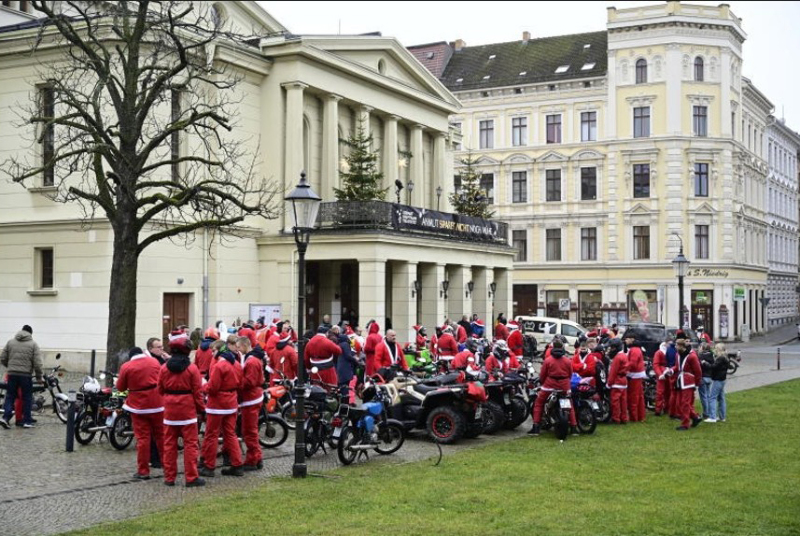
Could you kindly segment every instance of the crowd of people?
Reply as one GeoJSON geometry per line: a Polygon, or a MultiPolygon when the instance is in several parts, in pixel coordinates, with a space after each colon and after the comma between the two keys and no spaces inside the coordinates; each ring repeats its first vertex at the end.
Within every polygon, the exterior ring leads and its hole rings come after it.
{"type": "MultiPolygon", "coordinates": [[[[527,345],[519,325],[500,314],[489,333],[481,318],[464,316],[457,322],[447,319],[430,334],[425,326],[414,325],[415,339],[402,346],[394,330],[388,329],[382,336],[380,324],[371,320],[363,330],[344,321],[334,326],[326,314],[316,331],[302,334],[306,343],[301,363],[297,348],[298,336],[288,321],[249,321],[229,329],[220,321],[203,332],[180,325],[168,335],[168,353],[161,338],[148,338],[144,349],[134,347],[119,372],[116,388],[128,393],[124,408],[131,413],[137,444],[137,470],[133,478],[150,479],[150,467],[163,467],[165,485],[175,486],[179,437],[183,441],[186,487],[200,486],[215,475],[219,436],[230,465],[220,472],[229,477],[264,468],[258,437],[258,419],[266,383],[295,379],[302,365],[310,378],[330,387],[336,386],[354,403],[354,390],[362,364],[366,377],[391,367],[409,369],[405,353],[423,351],[445,368],[473,372],[484,369],[492,379],[519,370],[527,345]],[[198,418],[204,415],[206,425],[203,443],[199,445],[198,418]],[[247,454],[242,458],[238,440],[237,419],[247,454]]],[[[666,415],[681,421],[677,429],[682,431],[698,425],[704,419],[708,422],[726,421],[725,387],[727,364],[725,346],[706,339],[696,351],[680,329],[673,340],[664,341],[653,356],[645,356],[634,328],[621,334],[614,327],[597,329],[579,338],[570,354],[565,337],[557,335],[542,351],[544,359],[540,371],[541,391],[568,390],[576,383],[596,383],[599,362],[608,370],[605,387],[610,390],[611,422],[617,424],[645,420],[644,382],[646,378],[645,361],[651,359],[657,380],[655,416],[666,415]],[[694,411],[694,390],[699,389],[703,418],[694,411]]],[[[0,360],[8,369],[8,393],[0,425],[6,428],[18,398],[22,398],[22,426],[33,426],[29,408],[32,377],[42,380],[42,354],[32,338],[32,328],[27,325],[3,348],[0,360]]],[[[539,435],[545,396],[538,396],[533,409],[531,435],[539,435]]],[[[576,434],[574,411],[569,420],[576,434]]]]}

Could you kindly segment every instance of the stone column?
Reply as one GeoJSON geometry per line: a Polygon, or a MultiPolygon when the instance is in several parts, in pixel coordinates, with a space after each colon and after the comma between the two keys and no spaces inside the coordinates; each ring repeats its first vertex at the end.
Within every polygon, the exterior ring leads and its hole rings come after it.
{"type": "Polygon", "coordinates": [[[374,318],[382,328],[385,328],[386,315],[385,292],[386,260],[359,260],[359,307],[357,311],[359,318],[364,324],[370,319],[374,318]]]}
{"type": "Polygon", "coordinates": [[[490,329],[491,321],[491,301],[489,297],[490,290],[489,285],[494,278],[485,267],[472,266],[472,279],[474,283],[474,291],[472,297],[472,311],[467,314],[473,313],[478,315],[485,323],[487,330],[490,329]]]}
{"type": "Polygon", "coordinates": [[[321,182],[322,186],[320,195],[324,201],[332,201],[334,197],[334,188],[339,186],[339,143],[338,120],[338,104],[342,97],[331,93],[323,99],[323,121],[321,182]]]}
{"type": "Polygon", "coordinates": [[[296,81],[283,84],[287,94],[286,105],[286,128],[284,158],[284,187],[290,188],[299,181],[300,173],[303,169],[303,90],[309,86],[296,81]]]}
{"type": "Polygon", "coordinates": [[[448,155],[446,148],[446,139],[447,133],[443,132],[437,132],[434,142],[434,152],[433,156],[434,162],[433,170],[434,170],[433,178],[428,189],[425,208],[436,208],[436,188],[441,187],[444,195],[446,180],[446,175],[448,155]]]}
{"type": "Polygon", "coordinates": [[[410,178],[414,183],[415,187],[412,193],[410,205],[422,208],[423,204],[424,175],[423,156],[424,151],[423,146],[423,131],[424,127],[418,124],[413,126],[411,133],[411,150],[412,156],[410,164],[410,178]]]}
{"type": "Polygon", "coordinates": [[[462,315],[470,315],[472,311],[472,307],[473,294],[478,290],[475,286],[472,293],[468,292],[467,285],[472,279],[472,271],[471,266],[457,265],[451,265],[449,269],[449,295],[447,315],[452,319],[456,321],[460,320],[462,315]]]}
{"type": "MultiPolygon", "coordinates": [[[[731,107],[731,93],[730,89],[731,81],[730,56],[730,50],[727,48],[721,48],[721,60],[718,67],[718,74],[720,82],[720,106],[719,104],[720,115],[721,137],[726,138],[731,137],[735,139],[735,124],[732,124],[731,117],[732,110],[731,107]]],[[[738,117],[735,122],[740,122],[738,117]]]]}
{"type": "Polygon", "coordinates": [[[433,333],[435,326],[442,325],[445,314],[445,301],[441,292],[441,283],[445,278],[445,265],[441,264],[421,263],[420,268],[422,283],[422,294],[421,317],[422,323],[428,330],[428,334],[433,333]]]}
{"type": "MultiPolygon", "coordinates": [[[[383,159],[384,187],[389,188],[389,192],[394,192],[395,182],[399,177],[398,160],[398,122],[400,118],[394,115],[391,115],[385,118],[384,125],[384,137],[382,150],[383,154],[383,159]]],[[[405,196],[401,196],[401,201],[405,200],[405,196]]]]}
{"type": "Polygon", "coordinates": [[[357,129],[359,121],[363,119],[364,127],[368,136],[371,132],[370,119],[370,114],[373,108],[365,105],[363,105],[358,108],[357,114],[358,114],[357,118],[356,127],[357,129]]]}
{"type": "Polygon", "coordinates": [[[495,308],[494,318],[501,312],[505,313],[506,318],[510,320],[513,318],[513,305],[512,301],[513,293],[513,289],[511,273],[508,269],[499,268],[494,270],[494,280],[496,284],[496,295],[494,298],[494,310],[495,308]]]}
{"type": "Polygon", "coordinates": [[[412,326],[416,324],[417,312],[417,306],[416,293],[412,297],[413,284],[416,279],[417,263],[413,262],[394,261],[392,265],[392,310],[390,314],[394,328],[397,333],[398,341],[402,343],[409,342],[415,342],[415,333],[412,326]]]}

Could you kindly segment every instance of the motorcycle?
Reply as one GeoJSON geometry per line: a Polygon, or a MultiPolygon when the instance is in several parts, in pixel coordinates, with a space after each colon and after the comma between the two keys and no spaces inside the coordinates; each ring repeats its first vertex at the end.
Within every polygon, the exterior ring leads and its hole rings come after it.
{"type": "Polygon", "coordinates": [[[728,365],[727,374],[732,375],[736,373],[738,369],[742,359],[740,350],[735,352],[727,352],[728,361],[728,365]]]}
{"type": "MultiPolygon", "coordinates": [[[[312,384],[305,389],[305,442],[306,456],[311,457],[321,448],[326,454],[325,443],[333,448],[337,447],[338,437],[335,433],[336,427],[333,423],[338,421],[340,408],[344,405],[341,399],[341,394],[336,385],[325,384],[317,379],[312,379],[312,384]]],[[[317,366],[311,369],[312,374],[318,374],[317,366]]]]}
{"type": "Polygon", "coordinates": [[[379,454],[384,455],[392,454],[401,448],[405,439],[405,431],[401,422],[388,418],[386,407],[392,400],[392,395],[388,393],[393,387],[386,385],[376,385],[373,380],[367,380],[364,390],[364,402],[362,406],[358,407],[343,405],[340,417],[345,423],[341,431],[337,449],[338,457],[342,464],[349,465],[362,455],[368,457],[368,451],[373,450],[379,454]]]}
{"type": "MultiPolygon", "coordinates": [[[[59,378],[64,375],[59,364],[44,375],[41,384],[34,384],[32,391],[33,395],[32,399],[31,412],[34,413],[42,414],[49,405],[62,423],[66,423],[67,419],[67,412],[69,403],[67,395],[63,393],[60,387],[59,378]],[[47,390],[50,395],[50,402],[48,402],[44,394],[47,390]]],[[[4,403],[7,383],[2,382],[0,385],[0,403],[4,403]]],[[[62,357],[59,352],[55,357],[56,361],[62,357]]]]}
{"type": "Polygon", "coordinates": [[[648,359],[645,361],[646,369],[646,377],[644,383],[644,392],[645,406],[647,410],[655,411],[655,407],[657,388],[657,377],[654,369],[652,360],[648,359]]]}
{"type": "Polygon", "coordinates": [[[575,412],[577,426],[579,433],[589,435],[594,433],[598,420],[601,415],[600,403],[596,400],[597,390],[591,382],[581,378],[574,373],[572,381],[571,390],[573,405],[575,412]]]}
{"type": "Polygon", "coordinates": [[[542,392],[540,388],[536,396],[547,396],[542,413],[542,429],[546,430],[552,428],[554,429],[556,437],[560,440],[565,440],[569,432],[569,420],[570,412],[573,406],[571,397],[566,391],[560,390],[556,390],[548,392],[542,392]]]}
{"type": "Polygon", "coordinates": [[[277,385],[264,389],[262,406],[259,414],[258,427],[259,442],[262,447],[267,448],[276,448],[283,444],[288,437],[289,431],[289,425],[278,412],[281,397],[284,393],[285,387],[281,385],[277,385]]]}
{"type": "MultiPolygon", "coordinates": [[[[296,409],[293,391],[294,381],[287,379],[284,373],[280,370],[275,370],[281,379],[275,383],[275,381],[268,386],[266,390],[268,391],[274,407],[274,411],[270,411],[267,413],[279,413],[290,430],[295,430],[296,409]]],[[[285,357],[281,357],[281,364],[285,363],[285,357]]]]}
{"type": "MultiPolygon", "coordinates": [[[[98,432],[106,436],[113,447],[118,450],[124,450],[132,443],[134,435],[131,415],[122,408],[126,394],[107,387],[101,387],[97,379],[90,376],[85,376],[79,392],[77,398],[81,406],[75,418],[75,438],[80,444],[85,445],[89,444],[98,432]]],[[[116,374],[105,371],[100,371],[100,379],[110,376],[116,381],[116,374]]]]}

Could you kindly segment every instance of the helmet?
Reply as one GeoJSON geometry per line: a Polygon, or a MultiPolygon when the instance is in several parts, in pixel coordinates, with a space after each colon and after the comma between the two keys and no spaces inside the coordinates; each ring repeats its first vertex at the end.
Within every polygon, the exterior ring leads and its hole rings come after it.
{"type": "Polygon", "coordinates": [[[90,376],[84,376],[83,383],[81,389],[84,393],[91,393],[96,394],[101,392],[101,387],[98,381],[94,378],[90,376]]]}
{"type": "Polygon", "coordinates": [[[614,338],[609,340],[607,346],[610,351],[614,354],[621,352],[623,347],[622,341],[618,338],[614,338]]]}
{"type": "Polygon", "coordinates": [[[503,340],[500,340],[496,342],[493,350],[493,354],[501,360],[507,357],[509,352],[507,342],[503,340]]]}
{"type": "Polygon", "coordinates": [[[478,348],[478,344],[477,340],[473,338],[470,338],[466,340],[465,344],[467,349],[471,352],[475,352],[478,348]]]}
{"type": "Polygon", "coordinates": [[[204,336],[206,338],[216,339],[215,340],[219,339],[219,334],[218,330],[214,327],[210,327],[205,331],[204,336]]]}

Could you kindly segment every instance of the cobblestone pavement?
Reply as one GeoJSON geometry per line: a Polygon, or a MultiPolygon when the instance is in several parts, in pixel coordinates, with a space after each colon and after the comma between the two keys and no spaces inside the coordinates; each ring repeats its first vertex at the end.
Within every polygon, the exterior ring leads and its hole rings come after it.
{"type": "MultiPolygon", "coordinates": [[[[163,487],[161,470],[153,470],[151,481],[135,481],[131,477],[135,469],[135,450],[133,445],[124,451],[117,451],[104,439],[102,443],[97,440],[85,447],[75,443],[75,452],[65,453],[65,426],[51,413],[38,416],[39,426],[30,430],[13,427],[9,430],[0,430],[0,456],[3,466],[0,482],[0,509],[3,513],[1,533],[13,535],[50,534],[88,527],[104,522],[128,518],[160,510],[202,497],[207,497],[224,492],[250,490],[272,477],[290,475],[293,458],[293,440],[291,436],[281,448],[265,451],[265,469],[239,478],[217,476],[204,488],[186,489],[179,485],[173,488],[163,487]]],[[[745,361],[737,374],[729,379],[727,390],[731,392],[800,377],[800,366],[776,371],[762,365],[745,361]]],[[[372,456],[368,463],[399,463],[438,458],[438,448],[420,432],[415,432],[398,453],[388,457],[372,456]]],[[[530,420],[514,431],[503,431],[494,436],[482,436],[473,440],[465,440],[455,446],[443,446],[444,456],[450,455],[461,450],[509,440],[523,435],[530,425],[530,420]]],[[[321,473],[339,467],[336,453],[330,450],[327,455],[317,454],[308,460],[309,473],[321,473]]]]}

